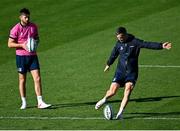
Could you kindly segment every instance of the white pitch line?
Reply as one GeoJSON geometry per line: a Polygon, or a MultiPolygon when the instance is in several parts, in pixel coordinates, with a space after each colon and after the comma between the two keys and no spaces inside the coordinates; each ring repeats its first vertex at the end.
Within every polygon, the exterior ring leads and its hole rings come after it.
{"type": "MultiPolygon", "coordinates": [[[[136,119],[150,120],[180,120],[180,118],[176,117],[145,117],[143,118],[135,118],[136,119]]],[[[134,119],[134,118],[133,118],[133,119],[134,119]]]]}
{"type": "MultiPolygon", "coordinates": [[[[33,120],[31,119],[38,120],[103,120],[106,118],[100,117],[60,117],[62,116],[58,117],[24,117],[18,116],[20,117],[16,116],[12,117],[6,117],[2,116],[1,115],[0,120],[7,119],[11,119],[11,120],[13,119],[18,120],[16,119],[23,120],[29,120],[27,119],[31,120],[29,119],[33,120]]],[[[130,119],[143,120],[180,120],[180,117],[150,117],[138,118],[135,117],[130,119]]]]}
{"type": "Polygon", "coordinates": [[[180,66],[178,65],[139,65],[139,67],[152,68],[180,68],[180,66]]]}
{"type": "Polygon", "coordinates": [[[99,120],[104,119],[106,118],[98,117],[60,117],[62,116],[58,117],[20,117],[22,116],[18,117],[19,116],[11,117],[5,117],[1,116],[0,119],[33,119],[38,120],[36,119],[44,120],[48,120],[46,119],[53,120],[99,120]]]}

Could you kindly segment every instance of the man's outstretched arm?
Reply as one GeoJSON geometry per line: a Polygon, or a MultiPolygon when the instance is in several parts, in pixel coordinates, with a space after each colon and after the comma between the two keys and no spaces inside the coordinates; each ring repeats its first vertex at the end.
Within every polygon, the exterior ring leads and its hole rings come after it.
{"type": "Polygon", "coordinates": [[[158,50],[161,49],[168,49],[168,51],[171,47],[171,43],[169,42],[160,43],[156,42],[149,42],[138,39],[136,40],[138,41],[136,41],[140,48],[145,48],[158,50]]]}

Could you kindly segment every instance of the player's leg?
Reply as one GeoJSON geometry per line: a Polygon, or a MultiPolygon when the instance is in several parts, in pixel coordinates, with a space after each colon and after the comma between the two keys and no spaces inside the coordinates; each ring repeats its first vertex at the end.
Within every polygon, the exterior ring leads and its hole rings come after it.
{"type": "Polygon", "coordinates": [[[19,81],[19,90],[22,102],[22,104],[20,108],[21,109],[25,109],[27,104],[26,101],[26,75],[27,71],[26,64],[26,60],[24,59],[27,59],[23,56],[20,56],[16,55],[16,64],[18,73],[19,81]]]}
{"type": "Polygon", "coordinates": [[[109,98],[115,95],[120,86],[118,83],[114,82],[113,82],[110,87],[108,91],[107,90],[106,94],[104,98],[108,99],[109,98]]]}
{"type": "Polygon", "coordinates": [[[113,82],[110,87],[109,90],[108,89],[105,95],[101,100],[96,103],[95,108],[95,109],[99,109],[107,100],[109,98],[115,95],[117,91],[120,86],[118,83],[114,82],[113,82]]]}
{"type": "Polygon", "coordinates": [[[33,70],[32,69],[31,74],[33,78],[34,84],[35,92],[37,96],[41,96],[42,94],[42,90],[41,81],[40,72],[37,68],[37,70],[33,70]]]}
{"type": "Polygon", "coordinates": [[[26,86],[25,88],[26,80],[26,73],[24,74],[19,73],[19,90],[22,102],[22,104],[20,108],[21,109],[25,109],[26,107],[26,86]]]}
{"type": "Polygon", "coordinates": [[[29,59],[29,69],[33,78],[34,82],[34,86],[36,95],[37,96],[38,108],[43,108],[41,109],[46,108],[47,108],[51,106],[50,104],[47,104],[43,101],[42,96],[42,88],[41,81],[40,68],[38,58],[37,56],[30,56],[29,59]]]}
{"type": "Polygon", "coordinates": [[[43,110],[43,108],[47,108],[51,106],[50,104],[47,104],[43,101],[42,96],[42,90],[41,79],[40,72],[37,68],[36,70],[31,70],[31,72],[34,82],[35,93],[36,93],[38,104],[38,108],[42,108],[43,110]]]}
{"type": "Polygon", "coordinates": [[[119,112],[117,114],[116,119],[121,119],[122,117],[122,115],[123,111],[128,103],[129,98],[131,93],[133,89],[133,83],[131,82],[127,82],[125,85],[124,94],[120,107],[119,112]]]}

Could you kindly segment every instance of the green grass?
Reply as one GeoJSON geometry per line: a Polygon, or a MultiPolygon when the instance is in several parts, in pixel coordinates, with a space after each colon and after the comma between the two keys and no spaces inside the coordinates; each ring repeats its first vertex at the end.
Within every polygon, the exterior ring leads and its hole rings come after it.
{"type": "MultiPolygon", "coordinates": [[[[124,120],[120,121],[94,120],[38,120],[28,119],[24,120],[20,119],[1,119],[1,117],[57,117],[103,117],[102,108],[98,111],[94,110],[94,103],[103,97],[111,82],[116,66],[116,61],[108,73],[103,73],[103,69],[116,40],[114,35],[115,29],[119,26],[126,26],[129,32],[142,39],[153,41],[169,41],[173,43],[173,48],[169,51],[165,50],[161,51],[157,51],[142,49],[138,64],[151,65],[180,65],[179,47],[180,19],[179,13],[180,11],[180,2],[177,0],[151,0],[153,1],[139,0],[134,1],[130,0],[123,1],[121,0],[87,0],[69,0],[65,1],[61,0],[56,1],[44,0],[19,1],[1,0],[0,3],[1,12],[0,31],[0,92],[0,129],[96,129],[106,129],[110,130],[117,129],[159,129],[180,129],[179,123],[180,119],[172,120],[170,118],[180,118],[180,87],[180,77],[179,68],[140,68],[139,78],[128,105],[124,113],[124,120]],[[49,103],[53,104],[52,109],[42,110],[36,109],[36,97],[34,91],[32,78],[28,74],[27,89],[28,110],[19,110],[21,102],[19,97],[18,86],[18,76],[16,72],[15,59],[15,50],[7,48],[7,42],[9,30],[18,20],[18,10],[23,7],[30,7],[32,20],[38,24],[41,41],[38,51],[41,67],[41,71],[44,99],[49,103]],[[143,119],[147,117],[160,118],[168,118],[170,119],[158,119],[154,120],[150,119],[143,119]]],[[[118,111],[119,104],[123,94],[123,90],[120,90],[118,94],[108,101],[113,106],[114,112],[118,111]]]]}

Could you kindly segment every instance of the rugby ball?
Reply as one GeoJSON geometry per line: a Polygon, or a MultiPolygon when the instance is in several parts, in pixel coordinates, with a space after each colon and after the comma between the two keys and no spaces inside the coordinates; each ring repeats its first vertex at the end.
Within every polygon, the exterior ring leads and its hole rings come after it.
{"type": "Polygon", "coordinates": [[[26,46],[29,53],[30,52],[35,52],[38,46],[38,44],[36,40],[34,38],[30,37],[31,38],[28,38],[26,46]]]}
{"type": "Polygon", "coordinates": [[[106,105],[104,108],[103,112],[105,119],[110,120],[114,119],[113,118],[113,113],[112,106],[110,105],[106,105]]]}

